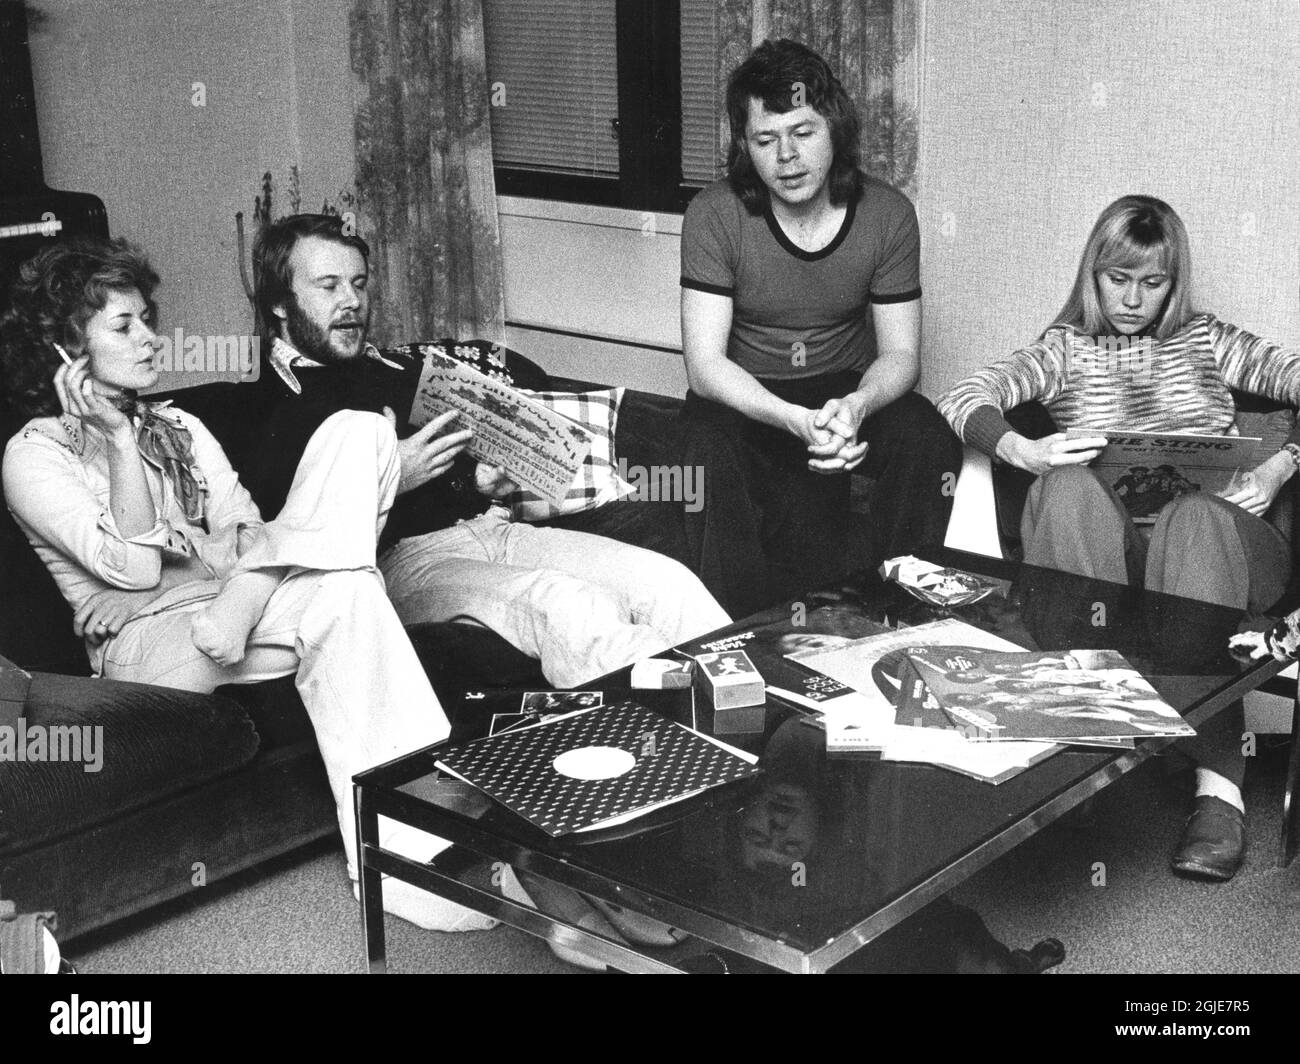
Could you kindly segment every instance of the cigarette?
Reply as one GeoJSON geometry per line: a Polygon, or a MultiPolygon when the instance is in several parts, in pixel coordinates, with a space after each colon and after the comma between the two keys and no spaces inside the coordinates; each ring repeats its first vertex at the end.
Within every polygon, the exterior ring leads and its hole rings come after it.
{"type": "Polygon", "coordinates": [[[73,366],[74,361],[62,346],[54,341],[53,346],[68,367],[73,366]]]}

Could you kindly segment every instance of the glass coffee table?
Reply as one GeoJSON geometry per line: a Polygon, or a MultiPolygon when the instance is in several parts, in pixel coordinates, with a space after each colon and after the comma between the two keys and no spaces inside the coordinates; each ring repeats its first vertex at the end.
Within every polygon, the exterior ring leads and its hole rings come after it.
{"type": "MultiPolygon", "coordinates": [[[[631,972],[679,971],[663,952],[613,942],[510,900],[485,882],[481,866],[488,864],[493,885],[506,864],[646,915],[763,966],[794,973],[823,973],[1170,744],[1168,739],[1143,739],[1129,752],[1068,747],[996,787],[932,766],[827,754],[824,737],[800,712],[774,699],[767,702],[761,731],[723,735],[725,741],[759,755],[762,771],[755,781],[724,787],[608,833],[554,839],[467,785],[441,775],[433,766],[445,743],[413,753],[355,776],[364,929],[370,971],[385,970],[381,875],[391,875],[544,938],[556,936],[614,968],[631,972]],[[377,821],[381,814],[455,843],[430,866],[409,860],[378,846],[377,821]]],[[[951,612],[930,608],[870,572],[802,600],[809,609],[825,603],[850,603],[872,620],[912,623],[952,615],[1032,649],[1101,648],[1118,650],[1198,729],[1283,667],[1270,660],[1242,665],[1228,656],[1227,643],[1241,616],[1235,611],[944,548],[917,552],[922,558],[1008,581],[1009,592],[951,612]]],[[[452,740],[472,738],[484,722],[458,719],[452,740]]],[[[626,670],[586,686],[596,689],[628,686],[626,670]]],[[[788,603],[751,620],[791,614],[788,603]]],[[[695,725],[709,732],[712,715],[701,711],[695,725]]]]}

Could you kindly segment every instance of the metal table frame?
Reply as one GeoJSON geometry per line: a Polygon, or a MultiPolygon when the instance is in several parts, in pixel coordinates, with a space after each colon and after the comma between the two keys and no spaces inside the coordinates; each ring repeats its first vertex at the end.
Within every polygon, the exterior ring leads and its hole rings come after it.
{"type": "MultiPolygon", "coordinates": [[[[628,972],[677,972],[681,969],[635,947],[617,943],[458,879],[453,867],[470,853],[479,859],[515,865],[541,877],[667,922],[692,936],[785,972],[805,974],[823,973],[1144,762],[1174,740],[1153,737],[1104,764],[1094,772],[1021,815],[996,834],[963,854],[871,915],[810,952],[790,944],[691,909],[667,897],[656,896],[535,849],[527,849],[479,827],[473,820],[395,789],[426,772],[441,744],[397,759],[355,776],[354,791],[361,871],[361,906],[369,971],[376,974],[387,970],[381,876],[391,875],[538,937],[549,938],[562,928],[566,945],[575,945],[614,968],[628,972]],[[380,814],[421,829],[456,844],[431,864],[421,864],[380,847],[377,822],[380,814]]],[[[1276,674],[1285,666],[1268,659],[1251,666],[1232,683],[1185,715],[1196,727],[1276,674]]],[[[1293,748],[1284,827],[1283,860],[1295,846],[1295,775],[1300,763],[1300,749],[1293,748]]]]}

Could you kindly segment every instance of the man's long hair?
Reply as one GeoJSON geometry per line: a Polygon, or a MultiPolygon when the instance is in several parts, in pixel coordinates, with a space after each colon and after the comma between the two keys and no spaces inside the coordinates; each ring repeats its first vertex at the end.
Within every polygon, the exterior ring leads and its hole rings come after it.
{"type": "Polygon", "coordinates": [[[1147,195],[1130,195],[1119,198],[1104,209],[1087,239],[1071,294],[1054,321],[1054,325],[1070,325],[1089,337],[1113,333],[1113,327],[1103,313],[1097,289],[1097,274],[1112,268],[1128,270],[1145,265],[1154,258],[1159,268],[1173,279],[1165,303],[1151,330],[1156,339],[1164,339],[1181,329],[1193,315],[1191,304],[1191,256],[1187,232],[1179,215],[1166,202],[1147,195]]]}
{"type": "Polygon", "coordinates": [[[282,218],[263,229],[255,241],[253,252],[253,282],[258,331],[267,347],[279,332],[274,307],[293,303],[291,256],[298,241],[310,237],[315,237],[356,249],[368,263],[370,252],[368,244],[359,236],[348,231],[342,218],[335,215],[303,213],[282,218]]]}
{"type": "Polygon", "coordinates": [[[860,189],[860,122],[854,104],[824,59],[803,45],[785,38],[762,43],[729,77],[726,99],[731,135],[727,164],[728,181],[750,214],[760,214],[768,207],[769,193],[749,158],[746,136],[749,100],[757,97],[769,112],[784,114],[796,108],[796,100],[811,107],[828,122],[834,154],[829,179],[830,203],[839,206],[857,197],[860,189]]]}

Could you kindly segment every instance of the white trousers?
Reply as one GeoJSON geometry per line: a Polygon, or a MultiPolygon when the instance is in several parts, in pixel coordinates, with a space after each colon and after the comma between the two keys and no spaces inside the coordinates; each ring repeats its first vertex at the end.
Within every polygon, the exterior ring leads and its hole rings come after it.
{"type": "MultiPolygon", "coordinates": [[[[289,569],[249,637],[245,659],[225,668],[198,651],[190,637],[191,613],[207,605],[223,585],[218,581],[198,582],[175,589],[127,623],[106,648],[102,673],[109,678],[208,692],[223,684],[257,682],[291,674],[312,722],[334,796],[350,877],[358,876],[351,777],[358,772],[447,737],[450,726],[387,596],[375,563],[375,542],[394,499],[400,471],[395,435],[383,416],[346,410],[327,419],[309,441],[283,509],[227,575],[281,566],[289,569]]],[[[423,862],[447,844],[422,832],[380,818],[381,845],[423,862]]]]}
{"type": "Polygon", "coordinates": [[[730,618],[694,574],[670,557],[600,536],[511,522],[504,507],[494,506],[485,514],[429,534],[402,539],[378,560],[394,605],[403,624],[469,619],[489,628],[528,655],[539,659],[547,681],[558,687],[573,687],[730,623],[730,618]]]}

